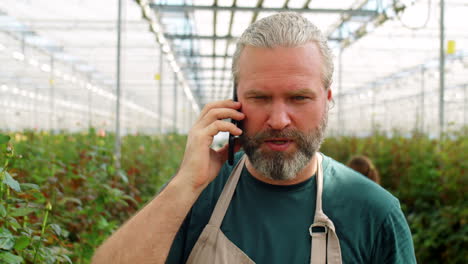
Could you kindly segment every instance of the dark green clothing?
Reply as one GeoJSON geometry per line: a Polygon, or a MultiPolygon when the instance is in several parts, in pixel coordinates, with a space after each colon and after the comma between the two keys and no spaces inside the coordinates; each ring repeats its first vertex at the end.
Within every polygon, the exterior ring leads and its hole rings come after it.
{"type": "MultiPolygon", "coordinates": [[[[316,198],[316,184],[315,176],[299,184],[287,186],[280,186],[268,184],[255,179],[244,167],[235,192],[221,227],[222,232],[255,262],[268,264],[281,263],[310,263],[311,238],[308,229],[313,222],[316,198]]],[[[323,163],[324,186],[323,197],[323,211],[334,223],[340,242],[343,263],[415,263],[413,244],[409,228],[403,215],[397,199],[378,185],[352,170],[328,157],[324,156],[323,163]]],[[[207,223],[223,188],[233,168],[228,165],[224,165],[218,176],[203,192],[190,211],[174,241],[167,263],[185,263],[200,234],[207,223]]],[[[236,157],[236,163],[240,158],[240,153],[236,157]]]]}

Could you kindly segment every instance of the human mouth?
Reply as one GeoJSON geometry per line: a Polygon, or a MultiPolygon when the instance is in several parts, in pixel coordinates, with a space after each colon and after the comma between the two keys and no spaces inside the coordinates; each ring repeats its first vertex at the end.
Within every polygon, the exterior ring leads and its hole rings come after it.
{"type": "Polygon", "coordinates": [[[292,140],[284,138],[276,138],[272,139],[268,139],[264,141],[267,146],[272,150],[277,151],[285,151],[293,142],[292,140]]]}

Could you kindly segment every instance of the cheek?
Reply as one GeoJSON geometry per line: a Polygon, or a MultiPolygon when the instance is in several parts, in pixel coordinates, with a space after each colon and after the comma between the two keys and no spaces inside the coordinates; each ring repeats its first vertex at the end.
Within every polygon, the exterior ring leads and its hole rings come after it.
{"type": "Polygon", "coordinates": [[[297,127],[298,128],[302,130],[309,130],[317,127],[320,123],[323,118],[324,115],[326,114],[325,109],[323,106],[317,104],[313,106],[305,108],[297,109],[299,111],[294,111],[293,115],[292,113],[292,118],[293,118],[295,122],[294,122],[297,127]]]}
{"type": "Polygon", "coordinates": [[[263,126],[266,122],[266,117],[267,115],[263,112],[265,111],[260,111],[258,108],[246,106],[242,106],[242,111],[246,116],[246,117],[243,121],[243,128],[248,131],[252,133],[258,132],[258,130],[262,129],[263,126]]]}

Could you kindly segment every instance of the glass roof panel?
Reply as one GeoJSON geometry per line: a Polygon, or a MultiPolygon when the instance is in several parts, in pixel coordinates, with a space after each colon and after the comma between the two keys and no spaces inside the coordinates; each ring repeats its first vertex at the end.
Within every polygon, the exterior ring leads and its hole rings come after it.
{"type": "Polygon", "coordinates": [[[234,20],[232,28],[232,35],[238,37],[242,34],[242,33],[248,26],[253,16],[253,12],[246,12],[240,11],[242,12],[236,12],[234,15],[234,20]]]}
{"type": "Polygon", "coordinates": [[[265,2],[264,0],[262,7],[273,8],[279,8],[283,7],[286,1],[284,0],[266,0],[265,2]]]}
{"type": "Polygon", "coordinates": [[[232,6],[232,5],[234,1],[235,0],[218,0],[218,5],[221,6],[232,6]]]}
{"type": "MultiPolygon", "coordinates": [[[[329,1],[325,0],[290,0],[287,5],[291,8],[312,8],[303,14],[327,34],[335,56],[334,94],[338,100],[353,102],[343,106],[357,111],[377,94],[389,98],[398,98],[412,93],[415,98],[421,93],[419,86],[423,68],[426,81],[426,93],[437,94],[438,85],[439,31],[439,1],[394,1],[407,7],[400,13],[393,11],[393,0],[372,1],[360,0],[329,1]],[[340,50],[344,47],[341,57],[341,79],[338,79],[340,50]],[[367,13],[348,10],[364,6],[367,13]],[[388,15],[388,19],[376,12],[375,9],[388,15]],[[361,105],[355,103],[365,99],[361,105]]],[[[213,0],[169,1],[148,1],[157,5],[158,14],[162,24],[158,30],[170,45],[165,47],[165,52],[171,50],[175,53],[172,57],[164,53],[163,70],[159,69],[160,47],[154,32],[150,32],[149,21],[142,17],[142,10],[136,1],[124,1],[122,44],[122,78],[123,88],[138,103],[154,112],[154,98],[139,96],[159,88],[158,74],[163,74],[163,86],[168,92],[163,94],[164,101],[171,102],[174,79],[173,71],[176,61],[199,103],[231,96],[230,73],[219,69],[230,68],[236,40],[251,22],[273,13],[266,8],[282,8],[286,1],[265,0],[262,5],[263,9],[256,9],[259,1],[239,0],[233,6],[234,0],[218,0],[215,8],[213,0]],[[196,91],[206,97],[198,99],[196,91]],[[216,26],[213,23],[216,11],[216,26]]],[[[80,83],[92,81],[104,91],[114,91],[116,78],[116,24],[117,6],[115,0],[85,0],[75,1],[41,0],[29,1],[3,0],[0,4],[0,59],[7,62],[8,70],[0,73],[0,85],[12,79],[16,70],[29,77],[22,80],[23,89],[31,89],[32,85],[48,87],[49,74],[47,65],[53,56],[56,68],[49,67],[63,91],[71,87],[78,91],[89,91],[80,83]],[[27,47],[23,52],[21,45],[23,34],[27,47]],[[58,68],[61,72],[60,77],[55,73],[58,68]]],[[[455,101],[454,105],[460,105],[462,88],[468,81],[468,24],[464,23],[468,8],[465,0],[446,0],[445,45],[450,41],[455,49],[453,54],[447,54],[446,63],[447,100],[455,101]]],[[[376,100],[383,106],[391,102],[383,98],[376,100]]],[[[112,99],[108,99],[106,107],[113,106],[112,99]]]]}
{"type": "Polygon", "coordinates": [[[218,13],[217,11],[217,16],[216,35],[219,36],[223,36],[228,35],[229,28],[228,26],[230,22],[231,18],[231,12],[229,11],[219,11],[218,13]]]}
{"type": "Polygon", "coordinates": [[[209,36],[213,35],[213,12],[205,10],[199,10],[194,12],[195,24],[196,22],[198,34],[204,36],[209,36]]]}
{"type": "Polygon", "coordinates": [[[257,3],[257,1],[249,0],[237,0],[237,6],[242,7],[255,7],[257,3]]]}

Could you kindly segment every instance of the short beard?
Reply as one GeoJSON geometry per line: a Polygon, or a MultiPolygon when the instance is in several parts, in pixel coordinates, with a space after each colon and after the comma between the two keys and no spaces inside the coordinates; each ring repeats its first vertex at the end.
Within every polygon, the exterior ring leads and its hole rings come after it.
{"type": "Polygon", "coordinates": [[[265,177],[274,180],[279,180],[281,181],[294,179],[299,172],[309,163],[313,156],[319,149],[324,138],[324,134],[327,124],[328,111],[325,112],[321,122],[317,128],[305,133],[299,131],[295,129],[275,130],[269,129],[261,132],[252,137],[247,136],[244,132],[240,137],[241,144],[253,167],[265,177]],[[298,150],[293,153],[288,153],[277,151],[264,151],[259,148],[267,138],[288,138],[294,140],[297,146],[298,150]]]}

